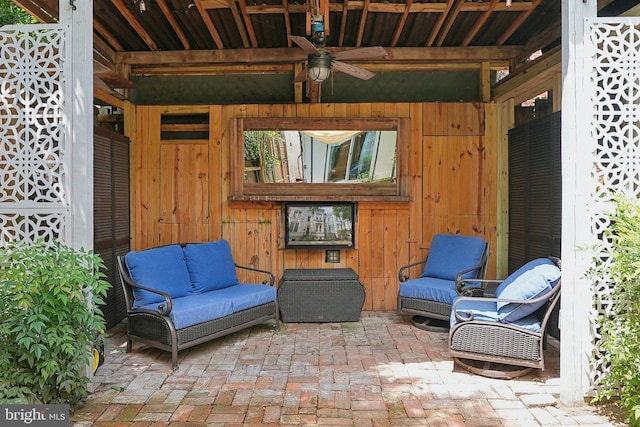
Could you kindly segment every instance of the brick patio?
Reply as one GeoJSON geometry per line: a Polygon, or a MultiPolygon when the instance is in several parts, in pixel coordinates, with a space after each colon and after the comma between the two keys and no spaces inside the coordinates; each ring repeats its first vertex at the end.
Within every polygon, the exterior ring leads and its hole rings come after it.
{"type": "Polygon", "coordinates": [[[94,391],[85,404],[74,411],[71,421],[73,426],[198,426],[276,426],[280,425],[365,426],[556,426],[569,425],[592,426],[624,426],[591,406],[565,407],[559,403],[558,346],[552,342],[547,351],[548,370],[514,380],[489,379],[469,374],[454,365],[447,352],[447,334],[420,330],[410,325],[409,319],[394,312],[363,312],[361,321],[352,323],[284,324],[279,332],[274,332],[273,325],[266,324],[180,352],[180,368],[172,372],[169,353],[134,344],[134,353],[125,353],[124,327],[120,325],[109,331],[105,364],[98,369],[94,378],[94,391]]]}

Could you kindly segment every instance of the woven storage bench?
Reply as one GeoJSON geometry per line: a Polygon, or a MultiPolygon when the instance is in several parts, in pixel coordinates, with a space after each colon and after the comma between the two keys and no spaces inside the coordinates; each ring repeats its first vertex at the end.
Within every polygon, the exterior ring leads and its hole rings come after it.
{"type": "Polygon", "coordinates": [[[365,299],[365,292],[364,287],[359,281],[358,275],[351,268],[342,268],[338,269],[286,269],[278,287],[278,303],[281,314],[281,320],[286,323],[297,322],[306,323],[339,322],[346,322],[359,321],[361,312],[365,299]]]}

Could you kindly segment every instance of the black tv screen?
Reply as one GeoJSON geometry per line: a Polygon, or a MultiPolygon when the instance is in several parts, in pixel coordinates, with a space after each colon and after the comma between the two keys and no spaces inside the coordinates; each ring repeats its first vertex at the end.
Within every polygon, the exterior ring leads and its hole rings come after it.
{"type": "Polygon", "coordinates": [[[295,203],[286,203],[284,208],[285,226],[285,248],[326,249],[355,248],[355,242],[356,204],[351,202],[297,202],[295,203]]]}

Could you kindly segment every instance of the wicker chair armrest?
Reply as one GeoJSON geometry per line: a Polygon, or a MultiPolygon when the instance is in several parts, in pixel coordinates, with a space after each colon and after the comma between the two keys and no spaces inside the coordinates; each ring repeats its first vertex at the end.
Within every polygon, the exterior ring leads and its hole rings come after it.
{"type": "Polygon", "coordinates": [[[172,310],[173,305],[172,300],[169,294],[152,288],[147,287],[128,281],[128,285],[134,288],[140,289],[149,292],[162,296],[165,300],[166,305],[162,303],[158,304],[158,310],[157,308],[158,313],[165,316],[169,315],[172,310]]]}
{"type": "Polygon", "coordinates": [[[407,274],[405,274],[405,270],[406,271],[410,268],[418,265],[422,265],[426,264],[426,259],[421,261],[420,261],[406,265],[401,267],[398,273],[399,281],[402,282],[408,281],[407,280],[411,277],[407,274]]]}
{"type": "Polygon", "coordinates": [[[493,289],[494,293],[498,285],[503,282],[503,280],[495,279],[471,278],[457,278],[456,283],[456,291],[458,295],[465,296],[469,296],[478,297],[487,296],[487,289],[493,289]],[[481,285],[480,288],[466,288],[467,283],[478,283],[481,285]]]}
{"type": "Polygon", "coordinates": [[[452,311],[454,312],[457,319],[461,321],[468,321],[473,320],[473,313],[469,310],[465,311],[467,318],[459,314],[456,308],[458,304],[462,301],[489,302],[499,302],[529,305],[549,300],[555,293],[553,290],[537,298],[527,300],[507,299],[488,297],[471,297],[463,296],[456,299],[452,307],[452,311]]]}
{"type": "Polygon", "coordinates": [[[270,271],[258,269],[256,268],[234,264],[236,268],[260,273],[265,274],[269,277],[263,280],[262,284],[266,284],[270,286],[274,286],[275,284],[275,277],[270,271]]]}

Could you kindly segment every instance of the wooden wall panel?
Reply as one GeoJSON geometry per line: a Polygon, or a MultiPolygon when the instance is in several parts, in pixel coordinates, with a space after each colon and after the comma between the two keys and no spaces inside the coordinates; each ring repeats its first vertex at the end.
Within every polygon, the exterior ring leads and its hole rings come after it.
{"type": "MultiPolygon", "coordinates": [[[[310,104],[210,106],[209,140],[210,226],[208,231],[208,240],[229,239],[236,263],[272,271],[279,280],[286,268],[332,268],[349,267],[358,272],[366,290],[365,310],[391,310],[396,308],[398,285],[398,269],[402,266],[425,258],[433,234],[443,232],[480,235],[495,243],[496,223],[496,149],[485,147],[495,143],[496,135],[485,135],[485,105],[465,103],[372,103],[368,104],[310,104]],[[282,204],[275,202],[228,202],[231,171],[236,166],[230,164],[230,149],[231,143],[230,120],[237,117],[410,117],[411,135],[407,148],[410,202],[359,202],[355,249],[341,251],[340,263],[325,263],[325,251],[285,249],[282,204]]],[[[132,159],[132,185],[136,190],[134,227],[136,250],[154,246],[155,242],[150,236],[157,232],[157,223],[153,219],[160,212],[157,197],[161,190],[157,183],[159,160],[155,154],[159,145],[159,124],[163,107],[141,107],[136,110],[138,125],[132,159]]],[[[190,233],[203,240],[207,239],[184,224],[170,234],[176,242],[190,233]]]]}

